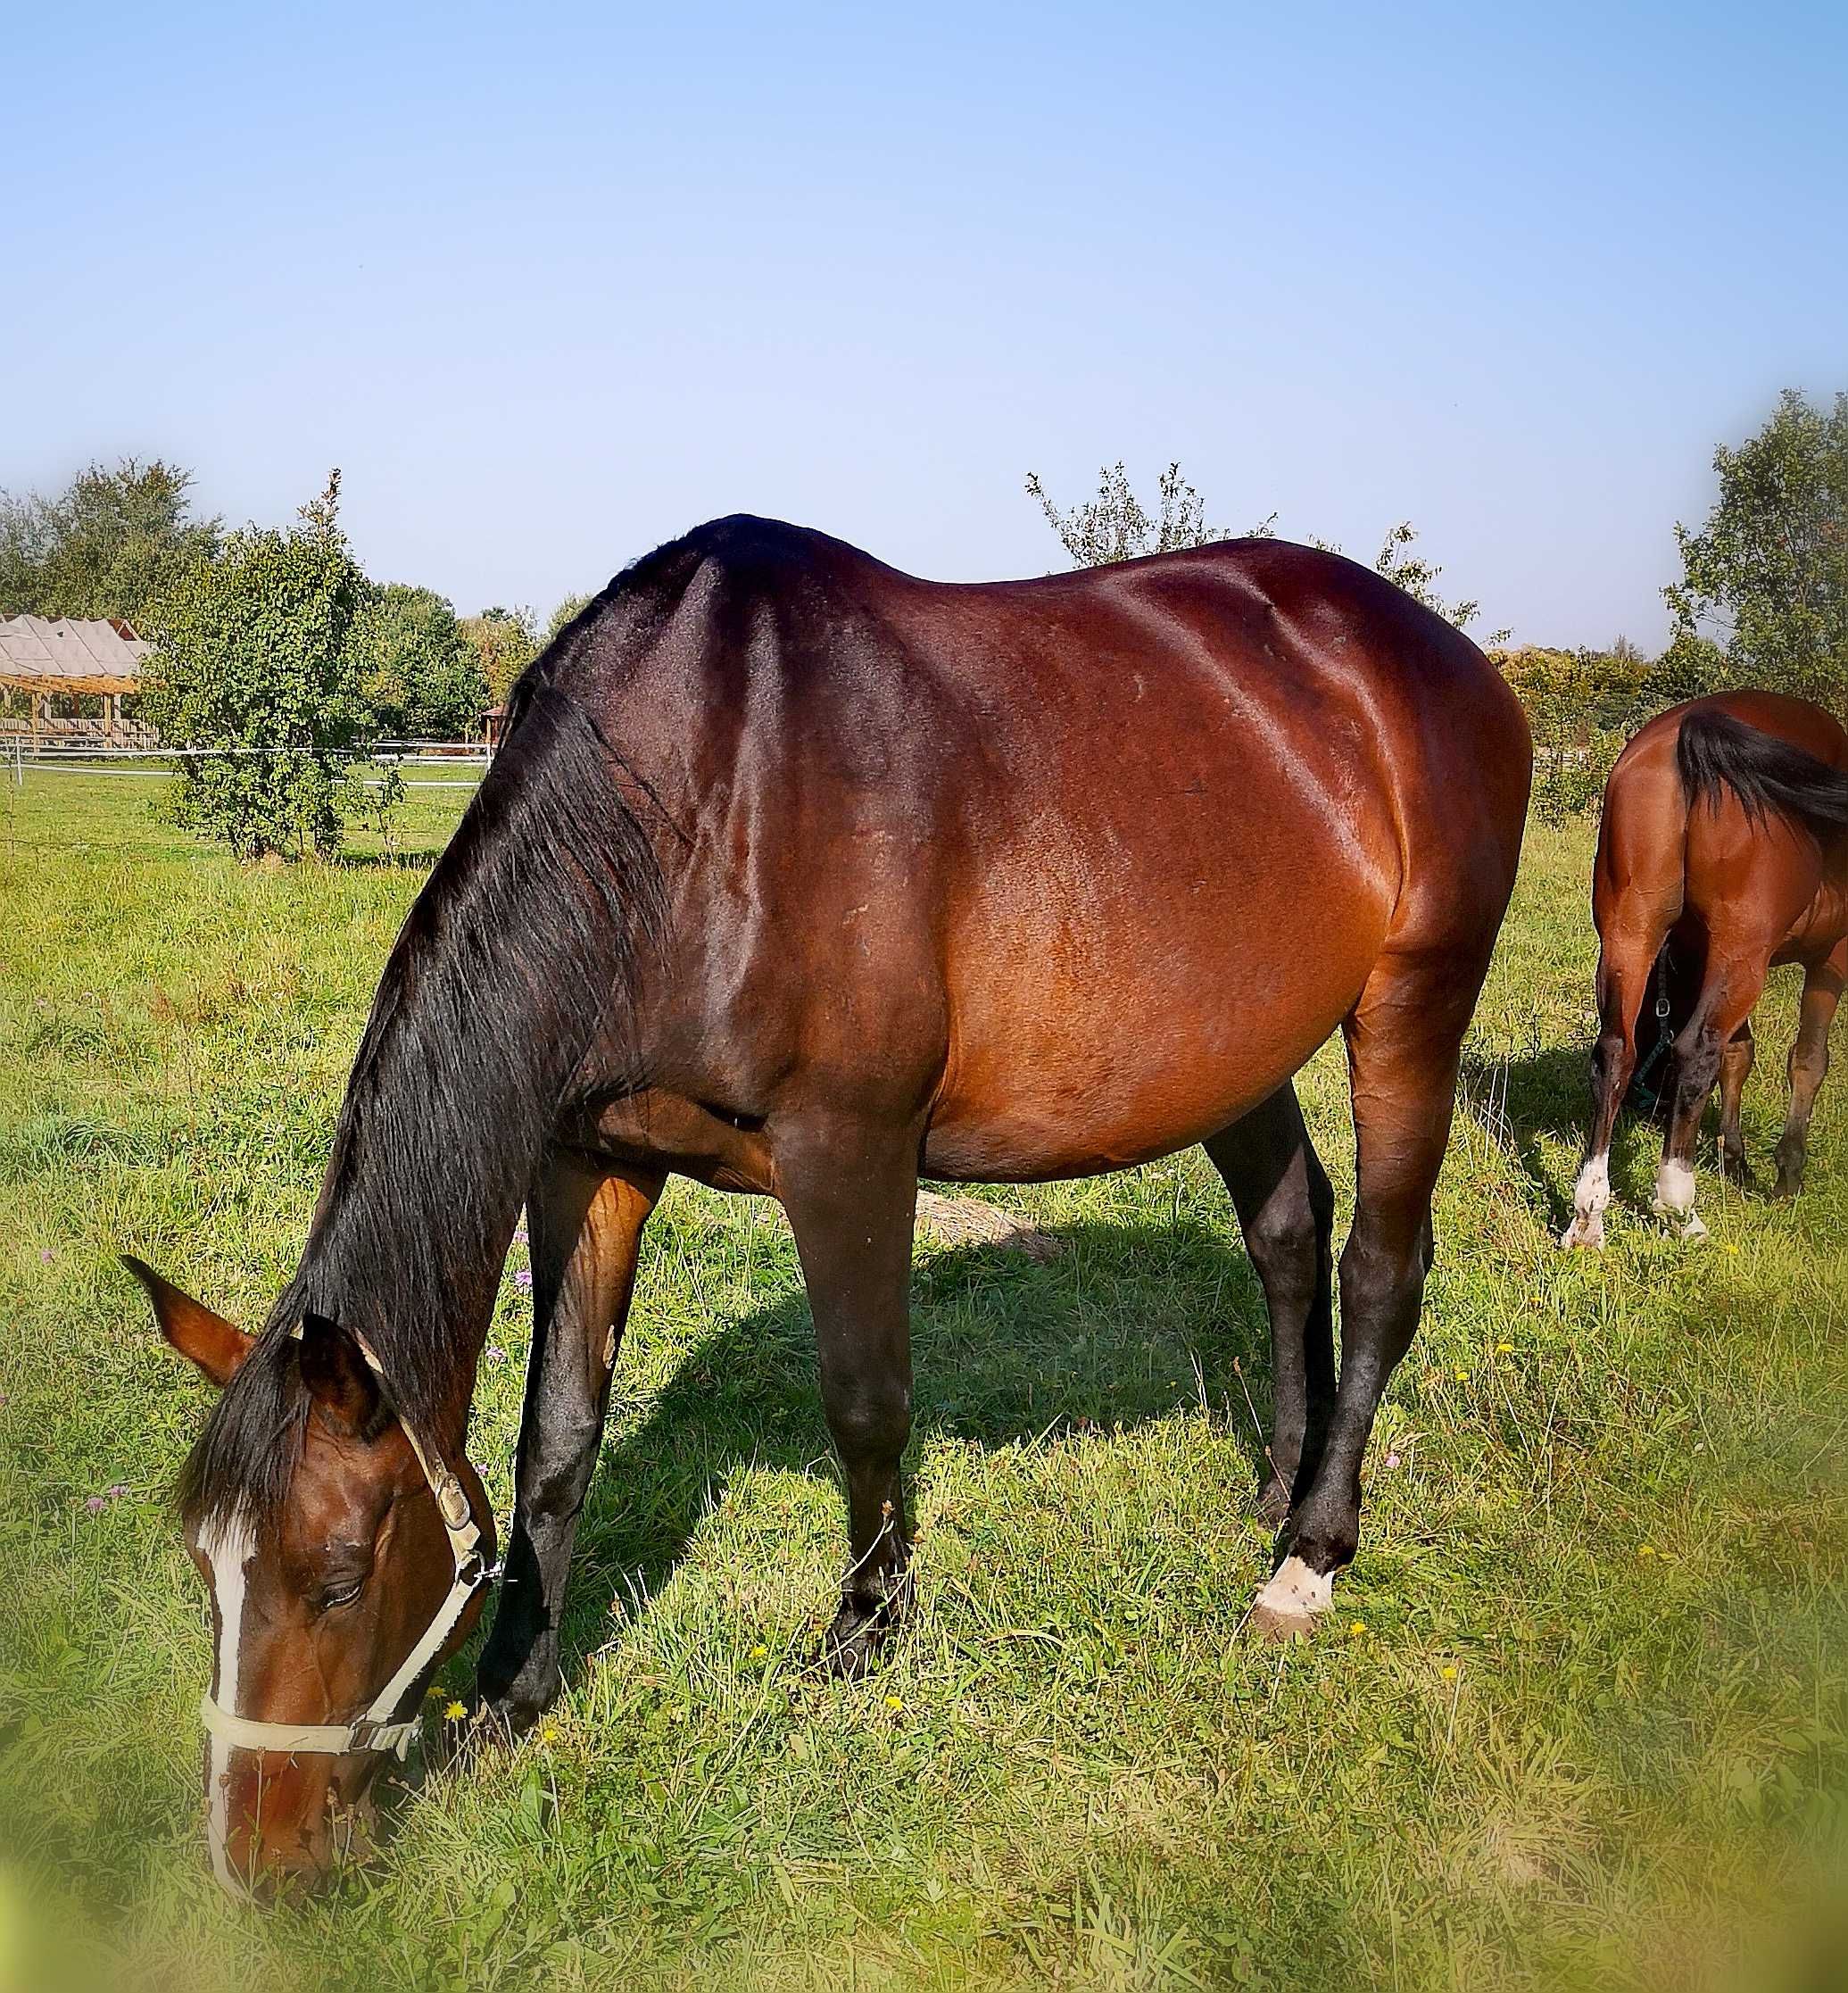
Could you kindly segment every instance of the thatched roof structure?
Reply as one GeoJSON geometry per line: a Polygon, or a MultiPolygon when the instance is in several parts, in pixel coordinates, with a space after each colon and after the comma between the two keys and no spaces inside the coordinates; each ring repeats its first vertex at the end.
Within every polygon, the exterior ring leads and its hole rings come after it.
{"type": "Polygon", "coordinates": [[[0,689],[22,689],[35,693],[121,695],[137,691],[150,647],[126,621],[117,619],[47,620],[32,615],[0,619],[0,689]]]}

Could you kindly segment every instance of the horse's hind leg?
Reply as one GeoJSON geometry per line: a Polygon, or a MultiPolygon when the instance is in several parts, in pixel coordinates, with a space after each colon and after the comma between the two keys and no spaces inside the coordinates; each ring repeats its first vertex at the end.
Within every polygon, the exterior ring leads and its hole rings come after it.
{"type": "Polygon", "coordinates": [[[1807,967],[1797,1036],[1789,1057],[1790,1106],[1786,1126],[1776,1151],[1777,1177],[1775,1195],[1793,1198],[1801,1188],[1805,1167],[1808,1131],[1817,1095],[1829,1064],[1828,1034],[1848,976],[1848,939],[1844,939],[1826,959],[1807,967]]]}
{"type": "Polygon", "coordinates": [[[1720,1171],[1728,1181],[1744,1185],[1750,1181],[1740,1118],[1743,1091],[1755,1061],[1755,1041],[1749,1017],[1741,1023],[1722,1051],[1720,1070],[1720,1123],[1719,1132],[1720,1171]]]}
{"type": "Polygon", "coordinates": [[[1609,1158],[1615,1125],[1637,1067],[1638,1020],[1651,985],[1652,973],[1667,934],[1666,918],[1658,911],[1620,924],[1613,920],[1602,945],[1596,983],[1601,1029],[1592,1055],[1593,1112],[1584,1159],[1574,1190],[1574,1217],[1559,1241],[1562,1247],[1601,1247],[1604,1241],[1604,1214],[1611,1199],[1609,1158]]]}
{"type": "Polygon", "coordinates": [[[1741,1025],[1747,1019],[1761,993],[1769,961],[1769,947],[1747,944],[1722,953],[1716,949],[1710,955],[1705,979],[1693,1012],[1675,1042],[1673,1109],[1652,1206],[1657,1215],[1678,1221],[1683,1238],[1703,1238],[1707,1229],[1695,1212],[1695,1149],[1702,1116],[1719,1078],[1725,1051],[1741,1025]]]}
{"type": "Polygon", "coordinates": [[[1289,1525],[1289,1554],[1260,1595],[1253,1623],[1274,1635],[1306,1632],[1330,1601],[1331,1574],[1353,1557],[1358,1539],[1362,1463],[1382,1392],[1416,1331],[1431,1250],[1430,1200],[1449,1133],[1461,1042],[1487,965],[1487,948],[1479,962],[1439,964],[1430,958],[1382,959],[1346,1026],[1358,1146],[1355,1215],[1340,1263],[1341,1359],[1338,1393],[1325,1443],[1310,1486],[1299,1489],[1289,1525]]]}
{"type": "Polygon", "coordinates": [[[1273,1414],[1267,1473],[1262,1475],[1258,1505],[1268,1521],[1280,1528],[1287,1516],[1300,1468],[1313,1472],[1334,1402],[1335,1381],[1331,1310],[1331,1235],[1334,1204],[1332,1188],[1309,1139],[1292,1084],[1287,1083],[1259,1107],[1205,1143],[1238,1212],[1248,1256],[1264,1290],[1272,1339],[1273,1414]]]}
{"type": "Polygon", "coordinates": [[[561,1158],[546,1167],[527,1200],[534,1277],[535,1323],[517,1456],[515,1510],[493,1626],[478,1666],[481,1696],[515,1732],[530,1727],[555,1698],[559,1686],[559,1630],[574,1538],[600,1448],[617,1345],[632,1297],[642,1229],[663,1187],[660,1175],[629,1171],[606,1175],[601,1167],[561,1158]]]}

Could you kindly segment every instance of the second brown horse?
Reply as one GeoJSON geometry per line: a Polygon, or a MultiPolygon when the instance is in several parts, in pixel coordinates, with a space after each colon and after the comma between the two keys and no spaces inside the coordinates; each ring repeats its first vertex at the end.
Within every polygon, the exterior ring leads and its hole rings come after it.
{"type": "MultiPolygon", "coordinates": [[[[236,1740],[350,1720],[407,1657],[452,1577],[411,1435],[481,1502],[462,1453],[477,1363],[521,1201],[530,1209],[535,1318],[504,1589],[479,1675],[488,1705],[522,1728],[558,1693],[560,1605],[645,1223],[670,1172],[781,1200],[794,1232],[819,1346],[823,1406],[847,1476],[851,1557],[827,1653],[856,1668],[904,1607],[910,1535],[899,1470],[912,1420],[908,1289],[918,1177],[1021,1182],[1115,1170],[1203,1142],[1229,1190],[1268,1301],[1276,1410],[1264,1501],[1284,1532],[1260,1615],[1276,1629],[1307,1628],[1357,1544],[1362,1459],[1382,1391],[1417,1327],[1459,1053],[1514,880],[1531,768],[1528,730],[1513,694],[1466,637],[1379,576],[1334,555],[1259,539],[1015,585],[949,586],[916,580],[822,535],[743,517],[702,527],[618,577],[521,682],[508,741],[410,915],[380,984],[300,1272],[253,1340],[145,1273],[168,1336],[226,1387],[188,1471],[186,1520],[218,1609],[211,1818],[220,1874],[327,1866],[327,1797],[353,1802],[377,1767],[352,1752],[306,1772],[236,1740]],[[1336,1029],[1346,1034],[1357,1141],[1356,1209],[1340,1266],[1342,1364],[1331,1346],[1331,1189],[1307,1139],[1291,1076],[1336,1029]]],[[[1203,1491],[1204,1528],[1231,1505],[1203,1491]]]]}
{"type": "Polygon", "coordinates": [[[1811,1113],[1828,1063],[1828,1034],[1848,974],[1848,732],[1827,712],[1807,702],[1747,689],[1673,707],[1642,729],[1622,752],[1607,783],[1594,882],[1594,916],[1602,945],[1596,982],[1601,1029],[1594,1054],[1594,1115],[1563,1246],[1601,1246],[1611,1194],[1609,1153],[1618,1115],[1637,1069],[1640,1039],[1655,1038],[1643,1058],[1668,1054],[1670,1117],[1653,1208],[1694,1238],[1706,1230],[1695,1209],[1694,1150],[1701,1117],[1717,1081],[1720,1091],[1720,1154],[1723,1172],[1746,1175],[1739,1101],[1756,1054],[1750,1018],[1772,965],[1796,962],[1805,972],[1799,1028],[1789,1059],[1790,1107],[1776,1157],[1778,1194],[1794,1196],[1802,1183],[1811,1113]]]}

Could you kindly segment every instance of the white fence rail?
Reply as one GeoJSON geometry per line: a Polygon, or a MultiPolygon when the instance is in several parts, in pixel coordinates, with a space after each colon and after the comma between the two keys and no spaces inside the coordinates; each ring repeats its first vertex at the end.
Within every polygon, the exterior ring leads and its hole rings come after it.
{"type": "MultiPolygon", "coordinates": [[[[205,748],[139,748],[17,737],[0,743],[0,768],[21,787],[29,774],[56,774],[153,778],[171,775],[178,763],[190,760],[295,754],[314,752],[307,749],[205,748]]],[[[460,777],[427,774],[425,770],[485,770],[493,756],[481,743],[384,742],[365,753],[352,752],[338,757],[369,765],[388,764],[394,768],[406,788],[474,788],[479,785],[480,773],[460,777]]],[[[384,786],[384,777],[361,776],[368,786],[384,786]]]]}

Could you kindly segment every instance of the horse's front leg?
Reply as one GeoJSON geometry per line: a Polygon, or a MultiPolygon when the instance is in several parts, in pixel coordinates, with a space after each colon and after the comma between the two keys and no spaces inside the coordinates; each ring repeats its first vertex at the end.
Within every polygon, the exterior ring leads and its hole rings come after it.
{"type": "Polygon", "coordinates": [[[528,1729],[554,1700],[559,1689],[559,1632],[572,1548],[602,1434],[616,1354],[632,1295],[642,1227],[663,1187],[660,1174],[625,1170],[610,1173],[582,1158],[555,1158],[529,1193],[528,1214],[534,1281],[535,1322],[517,1457],[515,1511],[495,1620],[478,1669],[482,1698],[515,1733],[528,1729]]]}
{"type": "Polygon", "coordinates": [[[899,1465],[911,1424],[908,1285],[916,1194],[917,1130],[820,1120],[778,1134],[778,1176],[802,1266],[816,1334],[825,1411],[845,1473],[849,1512],[849,1558],[840,1606],[824,1642],[824,1660],[841,1673],[860,1673],[907,1605],[909,1538],[899,1465]]]}

